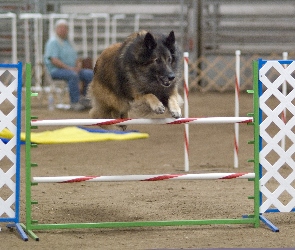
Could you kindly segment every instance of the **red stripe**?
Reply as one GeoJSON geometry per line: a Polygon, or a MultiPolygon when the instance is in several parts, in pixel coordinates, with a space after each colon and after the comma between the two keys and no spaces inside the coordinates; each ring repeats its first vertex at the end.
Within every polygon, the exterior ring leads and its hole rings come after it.
{"type": "Polygon", "coordinates": [[[128,121],[133,119],[129,119],[125,118],[127,119],[116,119],[112,121],[101,122],[96,124],[92,124],[95,125],[113,125],[123,122],[128,121]]]}
{"type": "Polygon", "coordinates": [[[238,154],[238,150],[239,152],[237,141],[235,136],[234,141],[234,145],[236,153],[238,154]]]}
{"type": "Polygon", "coordinates": [[[188,97],[188,93],[189,93],[188,87],[185,81],[184,82],[184,88],[186,96],[187,97],[188,97]]]}
{"type": "Polygon", "coordinates": [[[185,141],[185,145],[187,154],[189,154],[189,141],[187,137],[187,133],[185,131],[184,133],[185,141]]]}
{"type": "Polygon", "coordinates": [[[283,110],[281,117],[282,121],[286,124],[286,119],[285,112],[283,110]]]}
{"type": "Polygon", "coordinates": [[[237,75],[235,78],[235,87],[238,95],[238,99],[240,95],[240,88],[238,82],[237,75]]]}
{"type": "Polygon", "coordinates": [[[172,122],[166,124],[181,124],[189,122],[190,122],[198,119],[195,118],[183,118],[180,120],[176,120],[172,122]]]}
{"type": "Polygon", "coordinates": [[[70,183],[81,182],[90,180],[95,178],[99,176],[85,176],[83,177],[74,179],[66,181],[60,182],[63,183],[70,183]]]}
{"type": "Polygon", "coordinates": [[[253,122],[253,119],[249,119],[247,120],[245,120],[237,123],[249,123],[253,122]]]}
{"type": "MultiPolygon", "coordinates": [[[[187,85],[187,84],[184,80],[184,87],[186,96],[188,96],[189,91],[187,85]]],[[[185,62],[186,62],[188,65],[189,61],[188,57],[184,57],[185,62]]]]}
{"type": "Polygon", "coordinates": [[[144,181],[157,181],[170,179],[175,178],[181,176],[183,176],[183,174],[173,174],[171,175],[164,175],[151,178],[143,180],[144,181]]]}
{"type": "Polygon", "coordinates": [[[218,179],[232,179],[240,177],[248,173],[235,173],[231,175],[229,175],[218,179]]]}

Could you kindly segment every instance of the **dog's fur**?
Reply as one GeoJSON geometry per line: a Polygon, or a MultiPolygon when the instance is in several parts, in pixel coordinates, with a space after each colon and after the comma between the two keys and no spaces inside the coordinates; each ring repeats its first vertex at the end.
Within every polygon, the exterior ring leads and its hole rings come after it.
{"type": "MultiPolygon", "coordinates": [[[[181,117],[181,110],[178,101],[178,86],[181,80],[179,50],[176,44],[173,30],[168,36],[161,34],[155,34],[145,31],[141,31],[132,34],[122,43],[118,43],[111,46],[104,50],[97,60],[94,70],[94,78],[90,85],[89,90],[90,97],[92,101],[92,108],[90,111],[90,117],[97,119],[112,118],[116,119],[123,118],[128,118],[128,114],[134,102],[141,102],[148,106],[149,112],[160,114],[164,113],[167,107],[172,117],[177,118],[181,117]]],[[[122,129],[127,128],[123,125],[122,129]]]]}

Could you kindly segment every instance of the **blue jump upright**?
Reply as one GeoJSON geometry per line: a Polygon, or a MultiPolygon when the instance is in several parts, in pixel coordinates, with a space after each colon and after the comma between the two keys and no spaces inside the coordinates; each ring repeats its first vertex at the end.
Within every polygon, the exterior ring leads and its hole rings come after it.
{"type": "Polygon", "coordinates": [[[257,120],[257,134],[259,134],[258,144],[259,152],[256,162],[259,166],[260,211],[260,219],[275,232],[280,230],[264,216],[264,213],[277,212],[282,212],[286,213],[295,211],[295,133],[294,129],[295,123],[295,81],[294,77],[295,67],[295,61],[291,60],[266,60],[258,59],[256,74],[257,74],[254,88],[257,89],[257,102],[256,100],[257,111],[255,119],[257,120]]]}
{"type": "Polygon", "coordinates": [[[29,239],[20,225],[20,143],[21,121],[21,107],[22,85],[22,63],[20,62],[17,64],[0,64],[0,131],[7,130],[13,134],[13,138],[8,141],[0,140],[0,223],[6,223],[7,228],[16,228],[22,239],[26,241],[29,239]]]}

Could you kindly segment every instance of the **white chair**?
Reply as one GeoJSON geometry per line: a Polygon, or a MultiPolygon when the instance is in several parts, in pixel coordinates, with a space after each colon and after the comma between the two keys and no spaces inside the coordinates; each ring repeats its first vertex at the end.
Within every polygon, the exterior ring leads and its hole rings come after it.
{"type": "Polygon", "coordinates": [[[58,80],[52,79],[52,78],[46,66],[44,65],[43,64],[44,75],[44,79],[46,84],[49,88],[48,95],[48,107],[51,111],[55,108],[60,109],[70,109],[70,105],[65,103],[65,97],[68,92],[68,89],[67,82],[63,80],[58,80]],[[54,97],[57,97],[57,101],[54,100],[54,97]]]}

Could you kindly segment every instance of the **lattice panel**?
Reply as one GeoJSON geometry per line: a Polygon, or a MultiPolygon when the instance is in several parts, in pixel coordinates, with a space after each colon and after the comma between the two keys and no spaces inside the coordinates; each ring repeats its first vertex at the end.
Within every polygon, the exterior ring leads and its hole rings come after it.
{"type": "MultiPolygon", "coordinates": [[[[235,81],[236,77],[235,66],[236,61],[234,53],[230,54],[224,55],[218,55],[210,54],[202,56],[193,61],[194,60],[189,60],[189,87],[191,91],[197,90],[201,92],[216,91],[220,92],[233,91],[235,90],[235,81]]],[[[274,53],[266,55],[266,54],[261,55],[255,54],[245,54],[241,50],[240,65],[240,91],[245,91],[253,88],[252,75],[253,75],[252,68],[252,61],[262,57],[266,59],[282,58],[282,54],[278,54],[274,53]]],[[[290,57],[294,58],[294,53],[290,53],[290,57]]]]}
{"type": "Polygon", "coordinates": [[[6,144],[0,140],[0,222],[2,218],[11,218],[15,217],[16,187],[16,182],[15,178],[16,170],[16,135],[17,97],[18,75],[18,70],[13,68],[0,68],[0,131],[6,128],[10,130],[15,136],[6,144]]]}
{"type": "Polygon", "coordinates": [[[259,71],[259,79],[262,83],[263,87],[263,92],[259,99],[259,104],[261,112],[261,116],[262,120],[260,126],[261,145],[260,158],[260,162],[262,170],[262,176],[260,180],[260,191],[262,194],[262,200],[260,208],[261,213],[266,212],[270,209],[277,209],[281,212],[290,212],[295,206],[295,131],[294,127],[295,123],[295,80],[293,76],[295,69],[295,61],[288,65],[283,65],[278,61],[266,61],[259,71]],[[281,92],[284,81],[288,87],[286,96],[281,92]],[[286,119],[282,119],[282,114],[286,108],[286,119]],[[285,139],[285,144],[281,144],[284,137],[285,139]]]}

